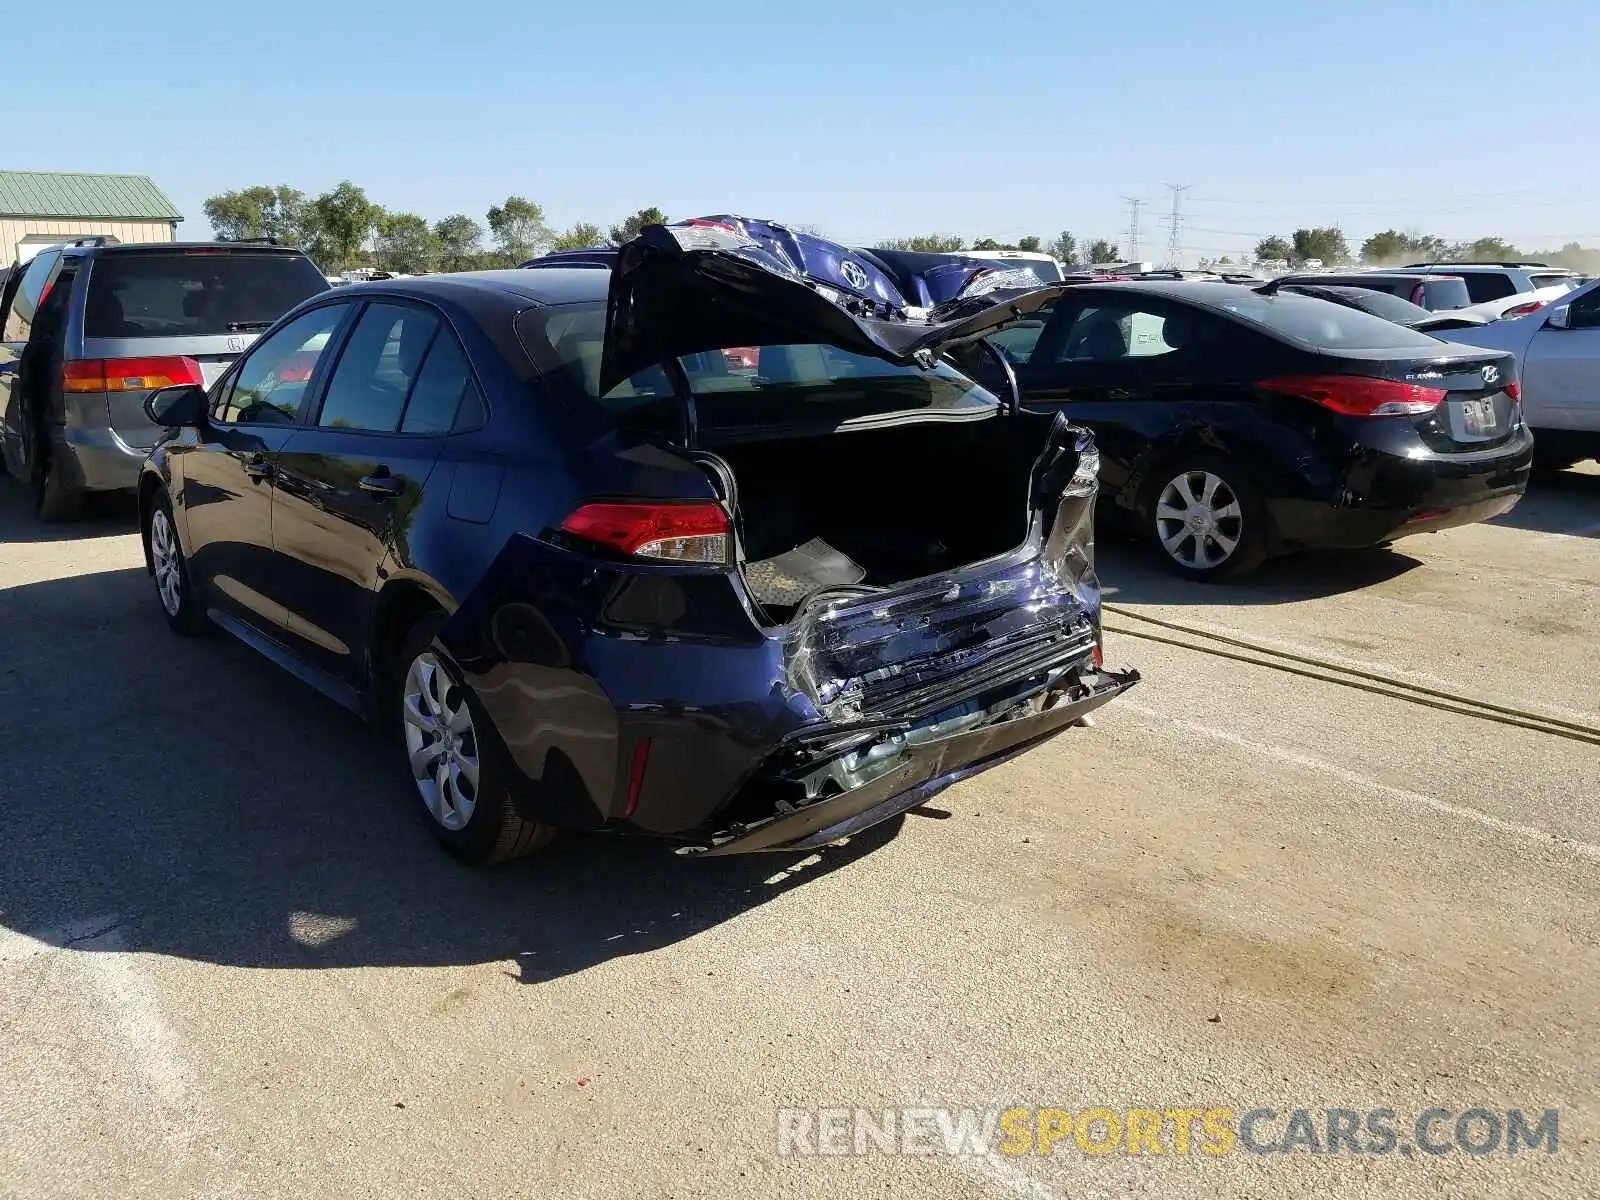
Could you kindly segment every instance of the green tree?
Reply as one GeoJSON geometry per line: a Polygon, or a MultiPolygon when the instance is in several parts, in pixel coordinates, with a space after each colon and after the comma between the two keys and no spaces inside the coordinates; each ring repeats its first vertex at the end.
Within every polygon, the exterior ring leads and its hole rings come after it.
{"type": "Polygon", "coordinates": [[[1078,256],[1076,240],[1070,231],[1063,230],[1050,245],[1049,251],[1053,257],[1064,264],[1074,265],[1078,263],[1078,256]]]}
{"type": "Polygon", "coordinates": [[[566,230],[554,236],[551,245],[551,250],[574,250],[602,246],[604,242],[604,235],[598,226],[587,222],[578,222],[566,230]]]}
{"type": "Polygon", "coordinates": [[[413,213],[386,213],[377,221],[375,247],[377,265],[386,271],[413,274],[429,271],[434,268],[439,252],[439,240],[424,218],[413,213]]]}
{"type": "Polygon", "coordinates": [[[891,239],[881,242],[879,248],[891,250],[943,253],[954,253],[964,248],[964,240],[958,236],[933,234],[891,239]]]}
{"type": "Polygon", "coordinates": [[[512,195],[500,206],[492,206],[487,213],[488,226],[497,243],[499,253],[512,265],[535,256],[551,242],[553,235],[544,218],[542,207],[520,196],[512,195]]]}
{"type": "Polygon", "coordinates": [[[285,245],[301,246],[307,239],[307,206],[303,193],[285,185],[270,186],[259,185],[211,197],[203,202],[203,210],[217,237],[224,240],[270,237],[285,245]]]}
{"type": "Polygon", "coordinates": [[[1118,261],[1120,248],[1116,242],[1101,238],[1091,242],[1086,253],[1088,263],[1106,263],[1118,261]]]}
{"type": "Polygon", "coordinates": [[[1466,252],[1462,257],[1467,260],[1484,261],[1514,261],[1523,257],[1520,251],[1504,239],[1497,237],[1483,237],[1475,240],[1467,246],[1466,252]]]}
{"type": "Polygon", "coordinates": [[[1019,239],[1016,245],[1017,250],[1033,253],[1042,252],[1041,237],[1030,235],[1019,239]]]}
{"type": "Polygon", "coordinates": [[[1314,258],[1328,264],[1345,261],[1349,256],[1346,240],[1341,230],[1336,227],[1299,228],[1292,234],[1293,258],[1301,263],[1314,258]]]}
{"type": "Polygon", "coordinates": [[[383,210],[368,199],[363,190],[346,179],[331,191],[319,196],[309,205],[316,224],[308,251],[325,271],[340,271],[359,264],[364,244],[372,233],[383,210]]]}
{"type": "Polygon", "coordinates": [[[1360,249],[1360,257],[1363,263],[1372,264],[1396,263],[1410,256],[1412,249],[1412,240],[1408,235],[1396,230],[1390,229],[1372,235],[1363,242],[1360,249]]]}
{"type": "Polygon", "coordinates": [[[440,270],[449,272],[473,269],[481,249],[483,229],[475,220],[464,214],[455,214],[439,220],[432,229],[438,248],[438,265],[440,270]]]}
{"type": "Polygon", "coordinates": [[[619,246],[636,238],[643,227],[647,225],[667,223],[668,217],[661,209],[652,206],[638,210],[618,225],[611,226],[609,232],[609,240],[611,244],[619,246]]]}
{"type": "Polygon", "coordinates": [[[1294,249],[1286,239],[1274,235],[1262,239],[1255,245],[1254,252],[1255,258],[1260,261],[1288,260],[1294,255],[1294,249]]]}
{"type": "Polygon", "coordinates": [[[985,237],[974,242],[970,248],[975,251],[984,252],[1012,248],[992,238],[985,237]]]}

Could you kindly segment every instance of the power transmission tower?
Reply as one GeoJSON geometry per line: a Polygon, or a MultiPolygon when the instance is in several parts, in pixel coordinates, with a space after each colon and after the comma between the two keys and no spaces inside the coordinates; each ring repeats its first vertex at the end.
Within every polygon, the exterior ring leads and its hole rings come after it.
{"type": "Polygon", "coordinates": [[[1169,236],[1166,260],[1163,265],[1169,269],[1179,269],[1182,263],[1183,255],[1181,232],[1182,215],[1181,210],[1181,197],[1183,192],[1189,190],[1190,185],[1167,184],[1173,195],[1172,210],[1169,219],[1169,236]]]}
{"type": "Polygon", "coordinates": [[[1143,199],[1132,197],[1124,197],[1130,208],[1130,221],[1128,235],[1128,250],[1125,261],[1139,261],[1139,221],[1140,209],[1144,203],[1143,199]]]}

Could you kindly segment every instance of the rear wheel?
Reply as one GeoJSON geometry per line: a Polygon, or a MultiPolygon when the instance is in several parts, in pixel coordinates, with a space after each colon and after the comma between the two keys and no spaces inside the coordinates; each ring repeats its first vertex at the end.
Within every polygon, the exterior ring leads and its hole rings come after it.
{"type": "Polygon", "coordinates": [[[35,486],[35,508],[40,520],[52,523],[62,523],[76,520],[82,513],[86,497],[84,490],[68,482],[53,457],[46,460],[37,470],[35,486]]]}
{"type": "Polygon", "coordinates": [[[414,795],[420,799],[433,832],[450,853],[474,865],[501,862],[532,852],[553,839],[554,828],[521,818],[509,787],[510,759],[477,699],[433,643],[443,618],[435,614],[420,619],[404,639],[395,672],[398,684],[392,719],[414,795]]]}
{"type": "Polygon", "coordinates": [[[1158,550],[1172,569],[1189,578],[1211,581],[1240,578],[1256,568],[1266,556],[1266,522],[1264,505],[1247,475],[1229,460],[1207,456],[1184,460],[1174,469],[1168,469],[1154,489],[1155,497],[1151,512],[1151,527],[1158,550]]]}

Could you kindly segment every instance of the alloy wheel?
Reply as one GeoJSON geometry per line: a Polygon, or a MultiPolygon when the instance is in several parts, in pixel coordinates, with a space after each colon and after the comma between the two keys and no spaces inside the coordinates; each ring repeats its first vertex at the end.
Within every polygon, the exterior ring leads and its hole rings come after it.
{"type": "Polygon", "coordinates": [[[1239,498],[1225,480],[1206,470],[1191,470],[1177,475],[1162,489],[1155,511],[1156,533],[1166,553],[1182,566],[1194,570],[1212,570],[1228,562],[1238,548],[1243,534],[1244,517],[1239,498]]]}
{"type": "Polygon", "coordinates": [[[150,532],[150,545],[153,573],[163,607],[170,617],[178,616],[183,602],[181,561],[176,536],[165,510],[158,507],[151,517],[150,532]]]}
{"type": "Polygon", "coordinates": [[[405,678],[401,709],[405,742],[414,783],[430,815],[447,830],[459,831],[469,823],[477,802],[480,766],[478,741],[463,687],[453,683],[432,652],[423,652],[412,661],[405,678]]]}

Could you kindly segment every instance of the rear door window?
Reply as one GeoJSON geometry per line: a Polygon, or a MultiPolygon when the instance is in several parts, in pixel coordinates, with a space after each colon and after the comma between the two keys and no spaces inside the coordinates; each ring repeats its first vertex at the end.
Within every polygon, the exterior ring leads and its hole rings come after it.
{"type": "Polygon", "coordinates": [[[226,378],[212,405],[212,420],[225,424],[296,424],[305,410],[310,385],[332,337],[350,307],[344,304],[328,304],[301,315],[266,339],[253,346],[236,371],[226,378]]]}
{"type": "Polygon", "coordinates": [[[1494,272],[1469,272],[1462,277],[1472,304],[1484,303],[1516,294],[1518,289],[1506,274],[1494,272]]]}
{"type": "Polygon", "coordinates": [[[422,366],[440,326],[437,316],[423,308],[387,303],[371,303],[364,310],[343,349],[330,379],[317,424],[322,427],[385,432],[397,432],[413,384],[419,379],[422,366]]]}
{"type": "Polygon", "coordinates": [[[264,328],[300,301],[328,289],[327,282],[310,260],[300,255],[251,253],[231,250],[200,249],[168,252],[122,252],[98,256],[91,270],[84,315],[84,335],[91,338],[209,336],[264,328]]]}

